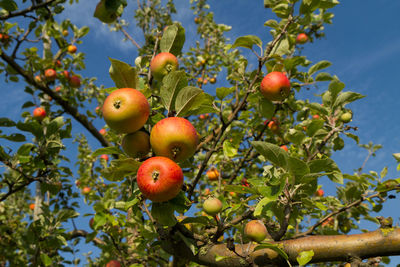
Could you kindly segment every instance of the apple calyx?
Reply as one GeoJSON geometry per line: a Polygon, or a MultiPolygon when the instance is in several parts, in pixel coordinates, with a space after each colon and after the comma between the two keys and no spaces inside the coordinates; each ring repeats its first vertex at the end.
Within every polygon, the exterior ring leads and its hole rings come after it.
{"type": "Polygon", "coordinates": [[[117,109],[119,109],[121,106],[121,101],[120,100],[116,100],[113,104],[113,106],[117,109]]]}
{"type": "Polygon", "coordinates": [[[160,175],[158,171],[154,171],[153,173],[152,171],[152,178],[155,183],[159,178],[160,175]]]}

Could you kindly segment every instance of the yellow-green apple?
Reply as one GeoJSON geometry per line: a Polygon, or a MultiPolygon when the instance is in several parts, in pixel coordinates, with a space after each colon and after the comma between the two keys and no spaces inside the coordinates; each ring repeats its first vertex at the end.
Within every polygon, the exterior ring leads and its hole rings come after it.
{"type": "Polygon", "coordinates": [[[177,117],[168,117],[157,122],[152,129],[150,135],[150,143],[153,150],[156,155],[170,158],[177,162],[181,162],[191,157],[195,153],[199,140],[197,132],[193,125],[185,118],[177,117]]]}
{"type": "Polygon", "coordinates": [[[352,119],[352,113],[348,112],[343,113],[340,117],[340,120],[345,123],[347,123],[351,121],[352,119]]]}
{"type": "Polygon", "coordinates": [[[217,198],[213,197],[205,200],[203,204],[203,209],[208,215],[213,216],[217,215],[222,209],[223,206],[221,201],[217,198]]]}
{"type": "Polygon", "coordinates": [[[134,158],[142,158],[149,154],[151,148],[150,145],[150,137],[148,133],[139,130],[133,133],[128,134],[123,137],[121,145],[125,153],[134,158]]]}
{"type": "Polygon", "coordinates": [[[40,107],[38,107],[33,110],[33,118],[34,118],[39,121],[43,120],[46,116],[46,112],[44,108],[40,107]]]}
{"type": "Polygon", "coordinates": [[[216,79],[217,78],[214,77],[210,78],[210,82],[211,84],[215,84],[216,83],[216,79]]]}
{"type": "Polygon", "coordinates": [[[304,44],[305,43],[308,41],[308,37],[305,33],[301,33],[297,35],[296,39],[296,43],[300,44],[304,44]]]}
{"type": "Polygon", "coordinates": [[[67,47],[67,51],[72,54],[76,53],[77,49],[78,48],[74,45],[70,45],[67,47]]]}
{"type": "Polygon", "coordinates": [[[264,240],[267,236],[268,233],[266,228],[263,222],[259,220],[252,220],[245,225],[244,232],[245,236],[251,240],[256,242],[260,242],[264,240]]]}
{"type": "Polygon", "coordinates": [[[106,265],[106,267],[121,267],[121,265],[119,261],[115,260],[110,260],[106,265]]]}
{"type": "Polygon", "coordinates": [[[79,88],[81,86],[81,82],[79,76],[75,75],[71,75],[73,76],[69,77],[68,82],[69,80],[69,85],[73,88],[79,88]]]}
{"type": "Polygon", "coordinates": [[[171,72],[177,70],[179,66],[178,60],[177,60],[176,56],[168,52],[163,52],[158,54],[151,60],[150,64],[150,68],[151,72],[155,79],[160,80],[166,75],[171,72]]]}
{"type": "Polygon", "coordinates": [[[106,8],[106,0],[101,0],[97,5],[93,16],[97,18],[101,21],[105,23],[110,23],[114,22],[117,18],[118,17],[116,12],[112,10],[106,8]]]}
{"type": "Polygon", "coordinates": [[[55,70],[50,68],[51,69],[46,69],[45,72],[45,74],[44,74],[47,81],[54,81],[56,79],[57,75],[57,74],[55,70]]]}
{"type": "Polygon", "coordinates": [[[179,165],[170,159],[165,157],[153,157],[144,161],[137,171],[137,183],[140,190],[145,197],[155,202],[164,202],[176,197],[181,190],[183,183],[183,172],[179,165]]]}
{"type": "Polygon", "coordinates": [[[69,33],[68,30],[63,30],[62,33],[63,36],[68,36],[69,33]]]}
{"type": "Polygon", "coordinates": [[[34,80],[38,83],[42,82],[42,79],[40,75],[36,75],[34,78],[34,80]]]}
{"type": "Polygon", "coordinates": [[[281,101],[288,97],[288,96],[290,92],[290,82],[286,75],[281,72],[275,71],[267,74],[263,79],[260,86],[260,90],[264,97],[269,100],[274,101],[281,101]]]}
{"type": "Polygon", "coordinates": [[[213,167],[209,169],[206,173],[207,176],[209,180],[213,181],[214,180],[218,180],[219,176],[219,173],[217,169],[213,167]]]}
{"type": "Polygon", "coordinates": [[[119,133],[132,133],[143,127],[149,117],[150,111],[150,106],[145,96],[138,90],[131,88],[122,88],[113,91],[106,99],[102,108],[102,113],[105,121],[109,127],[119,133]]]}

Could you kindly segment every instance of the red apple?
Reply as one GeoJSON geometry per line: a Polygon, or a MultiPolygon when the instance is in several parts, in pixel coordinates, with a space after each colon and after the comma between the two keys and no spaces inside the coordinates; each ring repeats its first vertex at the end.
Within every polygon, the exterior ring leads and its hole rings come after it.
{"type": "Polygon", "coordinates": [[[79,88],[81,86],[81,82],[79,76],[75,75],[71,75],[73,76],[69,77],[69,85],[73,88],[79,88]]]}
{"type": "Polygon", "coordinates": [[[150,145],[150,139],[149,134],[143,131],[136,131],[138,132],[131,133],[124,136],[122,140],[122,147],[125,153],[134,158],[142,158],[149,154],[151,148],[150,145]]]}
{"type": "Polygon", "coordinates": [[[79,187],[81,183],[80,180],[76,180],[75,183],[76,186],[79,187]]]}
{"type": "Polygon", "coordinates": [[[138,90],[130,88],[123,88],[113,91],[106,99],[102,108],[102,112],[104,119],[109,127],[119,133],[133,133],[143,127],[149,117],[150,111],[150,106],[145,96],[138,90]]]}
{"type": "Polygon", "coordinates": [[[34,210],[35,206],[34,202],[33,204],[32,202],[29,206],[30,211],[31,210],[34,210]]]}
{"type": "Polygon", "coordinates": [[[214,198],[209,198],[203,202],[203,209],[208,215],[213,216],[217,215],[222,209],[223,206],[221,201],[217,198],[212,197],[214,198]]]}
{"type": "Polygon", "coordinates": [[[244,232],[245,236],[251,240],[256,242],[260,242],[264,240],[267,236],[268,233],[266,228],[263,222],[259,220],[252,220],[245,225],[244,232]]]}
{"type": "Polygon", "coordinates": [[[177,196],[181,189],[183,182],[183,172],[179,165],[170,159],[165,157],[153,157],[144,161],[137,171],[137,183],[140,190],[145,197],[155,202],[162,202],[167,201],[177,196]]]}
{"type": "Polygon", "coordinates": [[[33,118],[34,118],[39,121],[43,120],[46,117],[46,113],[45,109],[41,107],[38,107],[34,109],[33,114],[33,118]]]}
{"type": "Polygon", "coordinates": [[[283,145],[279,147],[281,148],[287,152],[288,152],[288,149],[286,145],[283,145]]]}
{"type": "Polygon", "coordinates": [[[53,69],[46,69],[45,72],[45,77],[47,81],[54,81],[56,79],[57,75],[56,71],[53,69]]]}
{"type": "Polygon", "coordinates": [[[155,124],[151,131],[150,138],[150,143],[152,148],[156,155],[170,158],[177,162],[181,162],[191,157],[195,153],[199,140],[197,132],[193,125],[186,119],[179,117],[170,117],[161,120],[155,124]]]}
{"type": "Polygon", "coordinates": [[[314,119],[319,119],[321,117],[317,114],[316,114],[311,117],[314,119]]]}
{"type": "Polygon", "coordinates": [[[269,121],[268,126],[268,127],[272,132],[277,133],[279,130],[279,123],[275,121],[269,121]]]}
{"type": "Polygon", "coordinates": [[[289,95],[290,91],[290,82],[289,80],[284,73],[275,71],[266,75],[263,79],[260,86],[260,90],[264,97],[272,101],[281,101],[283,100],[289,95]]]}
{"type": "Polygon", "coordinates": [[[61,91],[61,86],[57,86],[55,89],[56,93],[57,92],[61,91]]]}
{"type": "Polygon", "coordinates": [[[83,186],[82,193],[85,194],[89,194],[91,192],[91,188],[86,186],[84,188],[83,186]]]}
{"type": "Polygon", "coordinates": [[[318,189],[316,192],[316,195],[320,197],[324,196],[324,191],[322,189],[318,189]]]}
{"type": "Polygon", "coordinates": [[[108,155],[104,154],[103,153],[100,157],[100,158],[105,160],[108,161],[109,159],[108,155]]]}
{"type": "Polygon", "coordinates": [[[65,70],[61,72],[60,75],[61,76],[68,80],[70,79],[70,75],[69,71],[65,70]]]}
{"type": "Polygon", "coordinates": [[[150,65],[150,69],[152,74],[156,79],[160,80],[166,75],[169,73],[178,69],[179,65],[177,58],[172,54],[168,52],[163,52],[158,54],[151,60],[150,65]]]}
{"type": "Polygon", "coordinates": [[[207,176],[209,180],[213,181],[214,180],[218,180],[219,176],[219,173],[217,169],[213,167],[209,169],[206,173],[207,176]]]}
{"type": "Polygon", "coordinates": [[[103,128],[99,130],[99,133],[104,136],[104,134],[105,136],[107,132],[106,131],[106,130],[103,128]]]}
{"type": "Polygon", "coordinates": [[[308,41],[308,37],[305,33],[301,33],[297,35],[296,39],[296,43],[300,44],[304,44],[305,43],[308,41]]]}
{"type": "Polygon", "coordinates": [[[67,47],[67,51],[72,54],[75,53],[76,53],[77,49],[78,48],[74,45],[70,45],[67,47]]]}
{"type": "Polygon", "coordinates": [[[121,267],[121,265],[119,261],[115,260],[110,260],[106,265],[106,267],[121,267]]]}

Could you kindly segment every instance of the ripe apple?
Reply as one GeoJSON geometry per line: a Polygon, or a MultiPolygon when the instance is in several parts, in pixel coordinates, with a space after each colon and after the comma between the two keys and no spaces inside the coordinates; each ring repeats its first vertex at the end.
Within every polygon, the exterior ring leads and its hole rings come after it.
{"type": "Polygon", "coordinates": [[[134,158],[142,158],[149,154],[151,148],[150,145],[150,137],[148,133],[139,130],[139,131],[125,135],[122,140],[121,144],[123,149],[125,153],[134,158]]]}
{"type": "Polygon", "coordinates": [[[56,71],[53,69],[46,69],[45,72],[45,77],[47,81],[54,81],[56,79],[57,75],[56,71]]]}
{"type": "Polygon", "coordinates": [[[115,260],[110,260],[106,265],[106,267],[121,267],[121,265],[119,261],[115,260]]]}
{"type": "Polygon", "coordinates": [[[84,188],[83,186],[82,193],[85,194],[89,194],[91,192],[91,188],[86,186],[84,188]]]}
{"type": "Polygon", "coordinates": [[[279,147],[281,148],[287,152],[288,152],[288,149],[286,145],[283,145],[279,147]]]}
{"type": "Polygon", "coordinates": [[[60,75],[62,77],[63,77],[68,80],[70,79],[70,75],[69,71],[65,70],[61,72],[60,75]]]}
{"type": "Polygon", "coordinates": [[[34,109],[33,114],[33,118],[34,118],[39,121],[41,121],[46,117],[46,113],[45,109],[41,107],[38,107],[34,109]]]}
{"type": "Polygon", "coordinates": [[[163,77],[169,73],[178,69],[179,65],[177,58],[172,54],[168,52],[163,52],[158,54],[151,60],[150,65],[150,69],[152,74],[157,80],[161,80],[163,77]]]}
{"type": "Polygon", "coordinates": [[[272,132],[277,133],[279,130],[279,123],[275,121],[271,120],[270,122],[269,120],[268,127],[272,132]]]}
{"type": "Polygon", "coordinates": [[[343,113],[340,117],[340,120],[345,123],[347,123],[351,121],[352,119],[352,113],[348,112],[343,113]]]}
{"type": "Polygon", "coordinates": [[[75,75],[72,75],[69,79],[69,85],[73,88],[79,88],[81,86],[81,82],[79,76],[75,75]]]}
{"type": "Polygon", "coordinates": [[[156,155],[170,158],[177,162],[181,162],[191,157],[195,153],[199,140],[197,132],[193,125],[185,118],[177,117],[168,117],[157,122],[151,130],[150,139],[150,143],[153,150],[156,155]]]}
{"type": "Polygon", "coordinates": [[[144,161],[137,171],[137,183],[140,190],[145,197],[155,202],[162,202],[167,201],[177,196],[180,191],[183,184],[183,172],[179,165],[170,159],[165,157],[153,157],[144,161]]]}
{"type": "Polygon", "coordinates": [[[260,242],[264,240],[267,236],[268,233],[266,228],[263,222],[259,220],[252,220],[245,225],[244,232],[245,236],[251,240],[256,242],[260,242]]]}
{"type": "Polygon", "coordinates": [[[215,84],[216,83],[216,79],[217,78],[214,77],[210,78],[210,82],[211,84],[215,84]]]}
{"type": "Polygon", "coordinates": [[[305,43],[308,41],[308,37],[305,33],[301,33],[297,35],[296,39],[296,43],[300,44],[304,44],[305,43]]]}
{"type": "Polygon", "coordinates": [[[221,201],[217,198],[214,197],[206,199],[203,204],[203,209],[208,215],[213,216],[217,215],[222,209],[223,206],[221,201]]]}
{"type": "Polygon", "coordinates": [[[105,160],[108,161],[109,159],[108,155],[104,154],[103,153],[100,157],[100,158],[105,160]]]}
{"type": "Polygon", "coordinates": [[[34,78],[34,80],[38,83],[42,82],[42,79],[40,75],[36,75],[34,78]]]}
{"type": "Polygon", "coordinates": [[[67,47],[67,51],[72,54],[76,53],[77,49],[78,48],[74,45],[70,45],[67,47]]]}
{"type": "Polygon", "coordinates": [[[324,196],[324,191],[322,189],[318,189],[316,192],[316,195],[320,197],[324,196]]]}
{"type": "Polygon", "coordinates": [[[204,114],[200,114],[202,115],[199,115],[199,119],[204,120],[206,118],[204,114]]]}
{"type": "Polygon", "coordinates": [[[61,91],[61,86],[57,86],[55,89],[56,93],[57,92],[61,91]]]}
{"type": "Polygon", "coordinates": [[[219,176],[219,173],[217,169],[213,167],[209,169],[206,173],[207,176],[209,180],[214,181],[214,180],[218,180],[219,176]]]}
{"type": "Polygon", "coordinates": [[[104,134],[105,136],[107,132],[106,131],[106,130],[103,128],[99,130],[99,133],[104,136],[104,134]]]}
{"type": "Polygon", "coordinates": [[[264,97],[272,101],[281,101],[283,100],[289,95],[290,91],[290,82],[289,80],[284,73],[275,71],[267,74],[263,79],[260,86],[260,90],[264,97]]]}
{"type": "Polygon", "coordinates": [[[321,117],[317,114],[316,114],[311,117],[314,119],[319,119],[321,117]]]}
{"type": "Polygon", "coordinates": [[[122,88],[113,91],[106,99],[102,108],[102,112],[104,119],[109,127],[119,133],[133,133],[143,127],[149,117],[150,111],[150,106],[145,96],[138,90],[130,88],[122,88]]]}
{"type": "Polygon", "coordinates": [[[32,203],[29,205],[29,209],[33,211],[35,207],[35,205],[36,204],[32,203]]]}

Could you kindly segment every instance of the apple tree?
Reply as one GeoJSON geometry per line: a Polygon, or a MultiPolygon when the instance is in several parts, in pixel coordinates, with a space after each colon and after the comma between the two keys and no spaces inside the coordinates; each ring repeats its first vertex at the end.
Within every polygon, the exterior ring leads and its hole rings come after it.
{"type": "MultiPolygon", "coordinates": [[[[67,5],[79,5],[78,1],[54,0],[26,1],[0,0],[0,70],[3,80],[31,99],[21,104],[22,112],[18,120],[2,113],[0,125],[2,171],[0,175],[0,266],[60,266],[81,264],[79,247],[91,244],[99,249],[98,255],[86,254],[88,265],[95,266],[282,266],[314,264],[321,266],[376,266],[390,262],[387,256],[400,255],[400,231],[389,218],[371,216],[399,191],[399,179],[386,178],[386,168],[379,172],[364,172],[362,163],[357,173],[343,173],[332,158],[333,152],[344,148],[344,138],[353,139],[358,145],[357,126],[351,123],[353,112],[350,104],[365,96],[348,90],[339,78],[324,70],[332,64],[325,59],[311,63],[301,48],[324,37],[324,26],[333,22],[332,8],[340,3],[336,0],[263,0],[258,6],[271,10],[275,16],[265,19],[264,27],[269,36],[244,35],[231,41],[226,36],[231,26],[216,23],[211,7],[206,0],[191,0],[190,4],[197,30],[196,40],[188,40],[184,22],[174,21],[173,16],[177,11],[173,0],[153,1],[100,0],[90,11],[100,24],[104,23],[137,49],[138,56],[132,63],[110,57],[109,74],[114,86],[105,88],[93,77],[86,77],[82,74],[87,62],[79,47],[84,41],[90,27],[79,27],[60,17],[67,5]],[[302,91],[314,86],[326,88],[316,99],[303,99],[302,91]],[[337,187],[336,195],[325,195],[320,180],[326,176],[337,187]],[[358,233],[359,222],[365,220],[376,222],[377,231],[358,233]],[[139,28],[143,35],[142,45],[129,33],[128,28],[139,28]],[[85,217],[90,221],[90,231],[75,222],[85,217]],[[90,215],[82,209],[82,198],[91,208],[90,215]],[[71,138],[78,146],[77,152],[70,148],[71,138]],[[104,127],[100,131],[93,125],[100,121],[104,127]],[[126,14],[133,15],[133,20],[124,19],[126,14]]],[[[364,145],[370,158],[381,146],[370,144],[364,145]]],[[[395,160],[400,161],[400,154],[394,154],[395,160]]]]}

